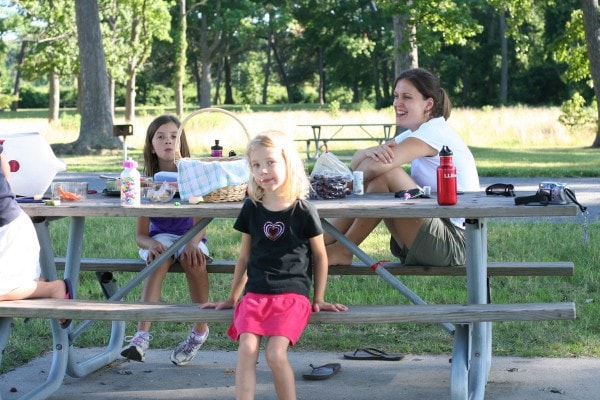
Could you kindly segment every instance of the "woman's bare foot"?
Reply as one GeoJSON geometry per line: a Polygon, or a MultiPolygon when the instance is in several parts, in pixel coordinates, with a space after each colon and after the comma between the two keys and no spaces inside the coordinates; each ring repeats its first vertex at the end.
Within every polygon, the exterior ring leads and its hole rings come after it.
{"type": "Polygon", "coordinates": [[[351,251],[342,245],[338,242],[335,242],[326,246],[326,250],[328,258],[328,265],[349,265],[352,263],[353,255],[351,251]]]}

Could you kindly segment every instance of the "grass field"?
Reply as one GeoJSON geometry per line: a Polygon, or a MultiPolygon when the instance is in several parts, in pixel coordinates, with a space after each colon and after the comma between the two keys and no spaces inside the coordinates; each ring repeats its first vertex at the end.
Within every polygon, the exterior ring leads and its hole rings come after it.
{"type": "MultiPolygon", "coordinates": [[[[600,248],[592,239],[600,235],[600,223],[592,223],[589,227],[590,245],[584,246],[581,240],[581,226],[578,222],[557,224],[550,222],[490,222],[488,232],[489,259],[495,261],[575,261],[575,277],[504,277],[492,279],[495,302],[576,301],[578,318],[574,321],[500,323],[494,325],[494,353],[500,355],[543,356],[599,356],[600,306],[597,300],[600,294],[599,278],[600,248]]],[[[481,176],[536,177],[600,176],[600,161],[597,149],[590,149],[595,132],[586,130],[570,135],[557,121],[559,110],[512,108],[493,110],[455,110],[450,121],[472,147],[481,176]]],[[[401,325],[309,326],[296,349],[345,351],[361,347],[376,347],[392,351],[419,353],[447,353],[452,345],[451,339],[438,325],[418,324],[401,325]]],[[[266,129],[278,129],[300,138],[310,136],[310,130],[298,128],[297,124],[316,123],[390,122],[392,115],[391,110],[367,112],[343,112],[333,116],[326,111],[240,112],[239,117],[251,135],[266,129]]],[[[134,235],[134,220],[123,219],[91,218],[86,225],[84,257],[137,257],[134,235]]],[[[395,304],[404,302],[389,285],[377,277],[330,277],[326,298],[350,304],[395,304]]],[[[17,318],[9,343],[3,355],[2,372],[12,368],[50,349],[51,343],[46,320],[31,320],[28,324],[17,318]]],[[[19,119],[9,113],[0,116],[6,132],[39,131],[52,143],[73,141],[77,135],[77,117],[66,116],[59,126],[49,126],[45,120],[32,114],[19,119]]],[[[407,277],[401,280],[429,302],[465,302],[465,278],[407,277]]],[[[203,147],[217,136],[232,143],[239,143],[238,135],[243,134],[237,122],[220,116],[202,117],[190,125],[190,137],[199,137],[193,146],[199,154],[207,150],[203,147]]],[[[217,220],[208,227],[209,246],[218,259],[235,259],[240,238],[228,220],[217,220]]],[[[66,162],[70,171],[119,171],[122,155],[118,152],[90,157],[61,156],[66,162]]],[[[187,334],[188,324],[153,324],[154,348],[171,348],[187,334]]],[[[376,259],[389,259],[388,243],[389,235],[383,227],[378,227],[364,244],[364,249],[376,259]]],[[[163,292],[163,301],[188,301],[187,289],[183,274],[170,274],[163,292]]],[[[139,160],[145,129],[152,117],[144,116],[134,123],[135,136],[128,141],[131,155],[139,160]]],[[[225,326],[215,325],[205,346],[210,349],[235,349],[236,345],[225,336],[225,326]]],[[[67,220],[52,222],[51,232],[57,255],[64,255],[68,230],[67,220]]],[[[98,323],[97,328],[84,335],[78,345],[93,346],[105,345],[109,324],[98,323]]],[[[101,298],[102,294],[93,274],[85,273],[82,277],[79,294],[81,298],[101,298]]],[[[211,299],[222,299],[229,291],[230,275],[211,275],[211,299]]],[[[354,148],[336,144],[333,151],[341,155],[351,155],[354,148]]],[[[129,296],[129,300],[139,299],[139,288],[129,296]]],[[[134,324],[128,324],[128,334],[135,330],[134,324]]],[[[125,282],[126,276],[117,275],[118,282],[125,282]]]]}

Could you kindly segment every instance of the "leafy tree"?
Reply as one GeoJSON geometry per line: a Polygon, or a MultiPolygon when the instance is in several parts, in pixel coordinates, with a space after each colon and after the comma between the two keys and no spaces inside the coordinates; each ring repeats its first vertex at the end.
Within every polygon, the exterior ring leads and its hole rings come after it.
{"type": "MultiPolygon", "coordinates": [[[[475,13],[482,7],[481,0],[444,0],[436,2],[427,2],[407,0],[382,0],[377,3],[389,18],[395,20],[398,25],[398,18],[404,23],[400,26],[405,30],[403,32],[395,31],[396,49],[402,52],[415,53],[409,57],[404,54],[394,54],[396,64],[395,73],[397,74],[404,67],[415,67],[415,64],[403,60],[419,59],[419,65],[429,69],[441,77],[443,70],[448,67],[435,61],[449,48],[454,48],[459,53],[452,57],[454,66],[461,59],[460,50],[472,44],[470,41],[484,30],[475,13]],[[418,57],[415,49],[418,48],[418,57]]],[[[456,68],[455,75],[458,79],[452,87],[468,87],[468,83],[460,82],[464,76],[461,72],[461,68],[456,68]]]]}
{"type": "MultiPolygon", "coordinates": [[[[600,14],[597,0],[581,0],[583,12],[583,18],[589,61],[590,71],[593,83],[595,93],[596,101],[598,105],[598,120],[600,120],[600,38],[597,33],[600,32],[600,14]]],[[[600,126],[598,126],[596,137],[592,145],[596,148],[600,147],[600,126]]]]}
{"type": "MultiPolygon", "coordinates": [[[[596,125],[600,114],[600,108],[598,108],[600,93],[600,40],[596,33],[600,28],[598,8],[597,1],[581,0],[581,8],[573,10],[570,15],[570,19],[566,21],[564,35],[555,38],[551,48],[553,57],[557,61],[565,64],[566,68],[562,76],[564,82],[584,82],[589,86],[594,88],[594,94],[597,111],[596,125]]],[[[578,114],[583,113],[584,99],[577,90],[571,98],[566,100],[563,104],[563,110],[578,110],[578,114]]],[[[600,147],[600,129],[597,124],[597,134],[591,147],[600,147]]],[[[569,119],[563,117],[562,122],[570,126],[569,119]]]]}
{"type": "MultiPolygon", "coordinates": [[[[21,49],[18,60],[20,68],[18,68],[15,80],[15,96],[19,96],[20,77],[20,71],[25,79],[32,80],[46,78],[49,83],[49,121],[58,121],[58,114],[60,102],[60,77],[72,77],[78,67],[76,55],[76,47],[74,22],[74,5],[72,1],[64,0],[56,0],[52,2],[42,2],[31,0],[23,0],[18,3],[17,12],[12,15],[12,27],[16,28],[21,40],[21,49]]],[[[12,109],[17,110],[18,98],[13,105],[12,109]]]]}
{"type": "Polygon", "coordinates": [[[184,99],[183,90],[186,75],[185,70],[187,62],[187,12],[186,0],[179,0],[178,24],[175,30],[175,61],[176,68],[175,71],[175,86],[176,114],[181,118],[183,117],[184,109],[184,99]]]}
{"type": "MultiPolygon", "coordinates": [[[[143,69],[144,63],[151,53],[153,40],[170,41],[169,31],[170,25],[170,17],[168,3],[162,0],[149,1],[145,0],[102,0],[101,16],[103,17],[102,34],[108,70],[112,79],[125,84],[125,121],[132,121],[135,117],[136,80],[139,70],[143,69]]],[[[115,98],[112,91],[111,99],[115,98]]],[[[115,101],[110,101],[111,106],[115,101]]]]}
{"type": "Polygon", "coordinates": [[[228,44],[236,33],[243,19],[252,12],[255,6],[251,0],[215,0],[196,3],[188,10],[188,44],[189,48],[188,55],[193,55],[194,59],[198,60],[200,71],[200,108],[210,107],[210,99],[212,84],[212,71],[213,65],[223,58],[227,52],[228,44]]]}
{"type": "Polygon", "coordinates": [[[78,139],[70,145],[57,147],[58,153],[70,151],[76,154],[88,154],[96,150],[108,148],[113,149],[119,147],[119,140],[112,135],[112,118],[110,108],[108,90],[108,76],[103,49],[98,6],[97,0],[76,0],[75,5],[78,43],[80,62],[80,91],[82,99],[81,118],[80,130],[78,139]]]}

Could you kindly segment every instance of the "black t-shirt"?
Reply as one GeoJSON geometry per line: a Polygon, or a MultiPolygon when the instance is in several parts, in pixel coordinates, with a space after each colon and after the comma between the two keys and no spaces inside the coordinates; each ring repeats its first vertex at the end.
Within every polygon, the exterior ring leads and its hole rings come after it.
{"type": "MultiPolygon", "coordinates": [[[[17,218],[20,214],[21,210],[18,204],[15,200],[15,196],[11,189],[9,184],[1,168],[0,169],[0,228],[8,224],[17,218]]],[[[2,144],[0,144],[0,154],[2,154],[3,150],[2,144]]]]}
{"type": "Polygon", "coordinates": [[[245,288],[247,292],[267,294],[296,293],[309,297],[310,288],[312,280],[312,257],[308,239],[317,236],[324,232],[317,212],[313,205],[304,200],[298,200],[286,210],[274,212],[268,210],[258,201],[255,205],[250,199],[246,199],[240,213],[234,225],[235,230],[251,235],[251,253],[247,267],[248,280],[245,288]]]}

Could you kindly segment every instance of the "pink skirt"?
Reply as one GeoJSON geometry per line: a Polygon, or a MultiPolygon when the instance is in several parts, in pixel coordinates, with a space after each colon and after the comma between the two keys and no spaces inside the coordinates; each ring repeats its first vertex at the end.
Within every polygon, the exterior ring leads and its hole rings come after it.
{"type": "Polygon", "coordinates": [[[288,338],[292,347],[298,341],[309,321],[312,310],[311,303],[307,297],[296,293],[273,294],[266,294],[246,293],[236,307],[234,311],[233,321],[227,332],[228,336],[236,342],[241,334],[249,332],[261,336],[283,336],[288,338]]]}

